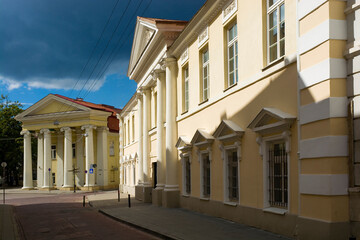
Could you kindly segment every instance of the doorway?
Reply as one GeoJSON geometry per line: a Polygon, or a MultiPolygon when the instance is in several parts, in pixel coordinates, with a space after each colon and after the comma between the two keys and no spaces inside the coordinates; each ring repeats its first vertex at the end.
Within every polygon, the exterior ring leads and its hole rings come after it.
{"type": "Polygon", "coordinates": [[[157,162],[153,162],[152,165],[152,169],[153,175],[152,173],[153,184],[153,188],[156,188],[157,182],[157,162]]]}

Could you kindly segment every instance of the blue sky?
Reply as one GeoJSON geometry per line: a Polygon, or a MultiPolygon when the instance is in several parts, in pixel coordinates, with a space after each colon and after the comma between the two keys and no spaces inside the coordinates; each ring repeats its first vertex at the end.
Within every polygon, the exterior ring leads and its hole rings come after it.
{"type": "Polygon", "coordinates": [[[169,19],[190,20],[206,1],[203,0],[61,0],[0,0],[0,93],[8,96],[11,101],[20,101],[25,109],[50,93],[55,93],[74,98],[81,97],[86,101],[108,104],[119,108],[123,107],[133,94],[136,88],[135,82],[128,79],[126,75],[131,49],[133,34],[137,16],[169,19]],[[106,59],[113,60],[106,63],[106,59]]]}

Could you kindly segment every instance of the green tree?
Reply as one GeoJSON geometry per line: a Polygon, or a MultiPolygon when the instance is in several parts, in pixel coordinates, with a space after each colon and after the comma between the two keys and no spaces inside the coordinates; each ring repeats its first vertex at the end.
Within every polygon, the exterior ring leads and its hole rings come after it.
{"type": "MultiPolygon", "coordinates": [[[[22,137],[20,133],[22,129],[21,123],[17,121],[14,117],[18,114],[22,112],[22,105],[18,102],[13,102],[8,99],[8,96],[1,95],[0,100],[0,162],[7,162],[6,173],[7,184],[10,185],[19,184],[19,178],[22,174],[23,164],[23,142],[22,137]]],[[[1,176],[3,173],[2,168],[0,174],[1,176]]]]}

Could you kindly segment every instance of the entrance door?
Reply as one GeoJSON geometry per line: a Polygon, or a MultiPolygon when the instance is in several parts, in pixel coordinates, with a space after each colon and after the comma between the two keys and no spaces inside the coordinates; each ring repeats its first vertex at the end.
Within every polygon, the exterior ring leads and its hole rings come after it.
{"type": "Polygon", "coordinates": [[[152,164],[153,176],[152,175],[153,181],[153,188],[156,188],[157,182],[157,162],[153,162],[152,164]]]}

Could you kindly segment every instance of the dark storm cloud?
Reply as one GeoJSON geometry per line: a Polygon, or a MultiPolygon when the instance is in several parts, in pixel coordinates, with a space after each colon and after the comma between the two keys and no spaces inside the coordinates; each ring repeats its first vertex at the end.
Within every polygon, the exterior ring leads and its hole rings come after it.
{"type": "MultiPolygon", "coordinates": [[[[14,89],[25,82],[31,87],[41,87],[42,81],[44,88],[50,88],[57,85],[61,88],[71,88],[71,83],[76,81],[92,50],[117,0],[0,0],[0,83],[13,84],[14,89]]],[[[153,0],[144,16],[151,17],[188,20],[203,4],[205,0],[189,0],[185,1],[171,0],[153,0]]],[[[126,65],[130,54],[132,36],[127,40],[125,36],[134,31],[135,18],[131,18],[139,1],[132,0],[120,26],[104,57],[105,60],[121,34],[130,18],[131,24],[124,34],[124,44],[121,52],[117,56],[116,60],[119,66],[126,65]]],[[[98,44],[101,48],[96,51],[94,56],[99,57],[128,1],[120,0],[102,41],[98,44]]],[[[144,0],[141,5],[136,15],[140,15],[151,0],[144,0]]],[[[83,77],[84,79],[88,77],[96,61],[95,59],[89,66],[83,77]]],[[[123,74],[127,69],[119,69],[123,74]]],[[[93,77],[97,76],[97,71],[95,71],[93,77]]]]}

